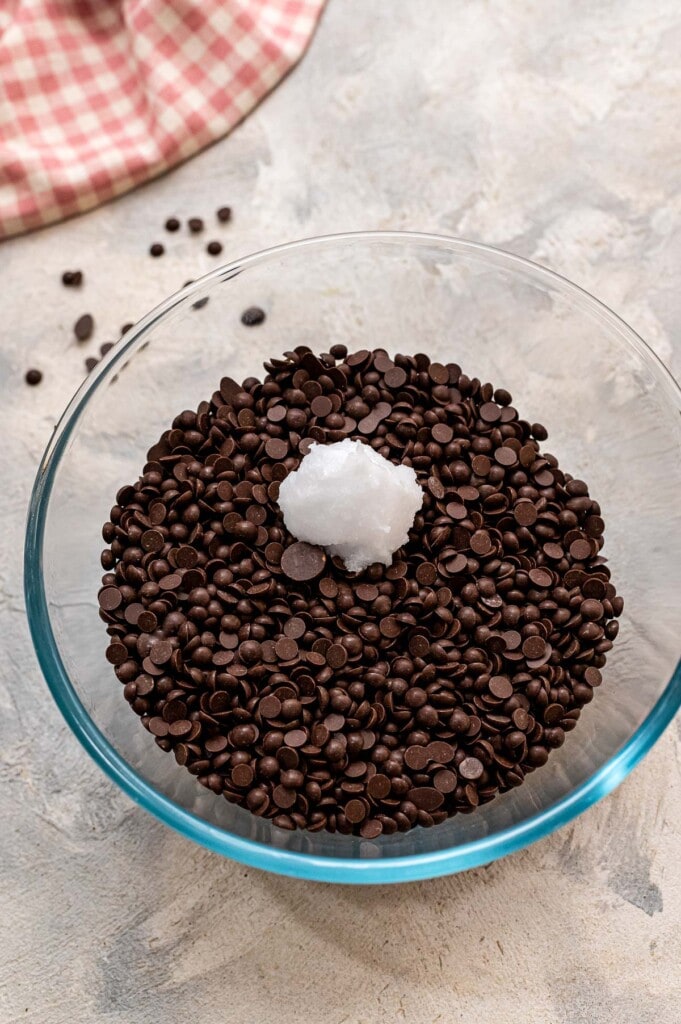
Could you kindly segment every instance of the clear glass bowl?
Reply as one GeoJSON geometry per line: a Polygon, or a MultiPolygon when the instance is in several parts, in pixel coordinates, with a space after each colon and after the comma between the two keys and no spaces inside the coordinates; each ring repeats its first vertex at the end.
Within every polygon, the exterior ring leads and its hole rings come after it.
{"type": "Polygon", "coordinates": [[[676,711],[681,699],[681,417],[681,394],[673,379],[639,337],[601,303],[555,274],[512,255],[457,239],[406,233],[367,233],[306,240],[263,252],[217,270],[164,302],[131,330],[79,389],[63,416],[42,460],[30,505],[25,560],[26,602],[35,649],[53,696],[73,731],[104,771],[136,801],[167,824],[213,850],[258,867],[305,878],[339,882],[397,882],[447,874],[486,863],[548,835],[614,788],[653,744],[676,711]],[[469,816],[457,816],[438,826],[370,841],[324,833],[284,832],[211,794],[158,749],[124,701],[121,688],[104,657],[106,635],[97,611],[102,527],[119,486],[137,477],[149,448],[176,413],[210,396],[222,376],[260,375],[263,360],[302,343],[319,352],[340,341],[351,349],[385,347],[391,352],[427,352],[434,360],[458,362],[465,371],[511,390],[522,416],[547,425],[550,449],[566,469],[588,481],[607,521],[605,553],[625,603],[620,635],[608,660],[604,681],[563,746],[519,788],[501,796],[469,816]],[[268,319],[258,327],[243,327],[239,316],[250,304],[264,307],[268,319]]]}

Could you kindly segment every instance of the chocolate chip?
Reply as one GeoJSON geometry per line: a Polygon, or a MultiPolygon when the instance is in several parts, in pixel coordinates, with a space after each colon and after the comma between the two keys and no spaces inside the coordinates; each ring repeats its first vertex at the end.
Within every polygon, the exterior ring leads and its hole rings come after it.
{"type": "Polygon", "coordinates": [[[417,634],[410,639],[409,646],[409,652],[415,657],[419,657],[423,658],[428,652],[430,648],[430,645],[426,637],[417,634]]]}
{"type": "Polygon", "coordinates": [[[255,773],[251,765],[243,763],[235,766],[231,773],[231,779],[234,785],[241,788],[248,788],[254,781],[255,773]]]}
{"type": "Polygon", "coordinates": [[[544,589],[548,588],[551,584],[553,580],[552,574],[547,570],[539,568],[530,570],[528,575],[530,580],[536,587],[544,589]]]}
{"type": "Polygon", "coordinates": [[[445,423],[438,423],[432,427],[431,432],[434,441],[440,444],[446,445],[453,439],[454,433],[450,425],[445,423]]]}
{"type": "Polygon", "coordinates": [[[275,460],[283,460],[287,456],[289,449],[287,442],[278,438],[272,438],[266,442],[265,450],[268,457],[275,460]]]}
{"type": "Polygon", "coordinates": [[[232,217],[232,209],[228,206],[219,207],[216,213],[217,218],[220,223],[226,223],[230,221],[232,217]]]}
{"type": "Polygon", "coordinates": [[[83,314],[76,322],[73,329],[75,336],[80,343],[90,339],[94,330],[94,320],[91,314],[83,314]]]}
{"type": "Polygon", "coordinates": [[[162,665],[169,661],[173,652],[172,644],[166,640],[159,640],[154,642],[150,650],[149,656],[154,665],[162,665]]]}
{"type": "Polygon", "coordinates": [[[522,643],[522,651],[526,658],[532,660],[542,658],[545,652],[546,644],[544,640],[538,636],[531,636],[522,643]]]}
{"type": "Polygon", "coordinates": [[[494,423],[498,421],[501,416],[501,409],[495,402],[486,402],[480,407],[479,414],[481,419],[486,423],[494,423]]]}
{"type": "Polygon", "coordinates": [[[265,313],[261,308],[254,306],[248,308],[241,314],[241,323],[247,326],[255,326],[260,324],[265,321],[266,315],[265,313]]]}
{"type": "Polygon", "coordinates": [[[218,255],[222,252],[223,248],[222,243],[216,240],[214,240],[209,242],[206,246],[206,250],[208,254],[213,255],[218,255]]]}
{"type": "Polygon", "coordinates": [[[36,386],[41,383],[43,376],[42,371],[33,368],[26,371],[25,378],[26,383],[31,386],[36,386]]]}
{"type": "Polygon", "coordinates": [[[345,806],[345,815],[348,821],[353,824],[357,824],[361,822],[365,819],[367,813],[367,809],[362,801],[358,799],[351,799],[345,806]]]}
{"type": "Polygon", "coordinates": [[[298,654],[298,645],[295,640],[287,637],[283,637],[275,643],[275,651],[277,658],[281,661],[289,661],[295,659],[298,654]]]}
{"type": "Polygon", "coordinates": [[[444,365],[434,362],[429,365],[428,374],[430,378],[435,384],[446,385],[449,381],[449,371],[444,365]]]}
{"type": "Polygon", "coordinates": [[[297,581],[305,581],[315,579],[323,570],[326,563],[326,555],[323,548],[303,542],[295,542],[284,550],[281,560],[282,571],[290,578],[297,581]]]}
{"type": "Polygon", "coordinates": [[[459,776],[468,781],[474,781],[480,778],[484,771],[484,767],[481,761],[477,758],[473,756],[469,756],[462,760],[458,767],[459,776]]]}
{"type": "Polygon", "coordinates": [[[173,233],[179,230],[181,226],[179,219],[175,217],[169,217],[165,222],[165,229],[169,232],[173,233]]]}
{"type": "Polygon", "coordinates": [[[283,809],[287,809],[293,806],[296,801],[296,795],[295,790],[289,789],[281,785],[279,785],[274,788],[272,795],[274,801],[277,806],[283,809]]]}
{"type": "Polygon", "coordinates": [[[153,257],[157,258],[163,255],[165,251],[164,246],[160,243],[153,243],[149,249],[149,254],[153,257]]]}
{"type": "Polygon", "coordinates": [[[585,669],[584,676],[584,681],[593,687],[599,686],[602,680],[602,676],[599,670],[594,667],[590,666],[585,669]]]}
{"type": "Polygon", "coordinates": [[[472,551],[478,555],[486,555],[491,551],[492,547],[491,539],[489,534],[485,529],[474,532],[470,539],[470,546],[472,551]]]}
{"type": "Polygon", "coordinates": [[[408,747],[404,754],[404,760],[408,767],[417,772],[423,770],[429,762],[429,756],[424,746],[413,745],[408,747]]]}
{"type": "Polygon", "coordinates": [[[272,719],[278,718],[281,712],[281,701],[274,695],[264,697],[260,702],[259,707],[260,714],[265,718],[272,719]]]}
{"type": "Polygon", "coordinates": [[[204,230],[204,223],[202,219],[198,217],[190,217],[187,222],[190,233],[194,234],[199,233],[204,230]]]}
{"type": "Polygon", "coordinates": [[[495,461],[500,465],[507,468],[516,465],[518,461],[518,457],[514,449],[510,447],[503,446],[496,449],[494,453],[495,461]]]}
{"type": "Polygon", "coordinates": [[[579,561],[583,561],[589,558],[591,554],[591,546],[588,540],[576,539],[570,544],[570,554],[572,558],[579,561]]]}
{"type": "Polygon", "coordinates": [[[367,819],[360,829],[360,835],[366,839],[375,839],[382,833],[383,829],[382,823],[376,819],[367,819]]]}
{"type": "Polygon", "coordinates": [[[508,630],[502,633],[502,637],[505,643],[506,650],[511,651],[515,651],[521,646],[522,638],[520,632],[513,630],[508,630]]]}
{"type": "Polygon", "coordinates": [[[110,663],[117,666],[122,664],[127,659],[128,653],[127,649],[124,644],[115,641],[106,648],[105,656],[110,663]]]}
{"type": "Polygon", "coordinates": [[[297,748],[305,745],[308,740],[308,735],[305,729],[294,729],[287,733],[284,740],[286,745],[293,748],[297,748]]]}
{"type": "Polygon", "coordinates": [[[504,676],[494,676],[489,680],[488,687],[491,693],[496,697],[503,700],[507,699],[513,695],[513,686],[509,679],[504,676]]]}
{"type": "Polygon", "coordinates": [[[417,566],[415,575],[418,582],[425,586],[431,586],[435,581],[437,577],[437,570],[435,564],[428,562],[424,562],[417,566]]]}
{"type": "Polygon", "coordinates": [[[450,794],[456,789],[457,781],[456,774],[450,770],[446,769],[440,769],[433,777],[433,785],[436,790],[443,794],[450,794]]]}
{"type": "Polygon", "coordinates": [[[343,667],[346,663],[348,659],[347,649],[339,644],[332,644],[328,649],[326,653],[326,661],[330,667],[337,670],[343,667]]]}
{"type": "Polygon", "coordinates": [[[490,472],[492,463],[486,455],[477,455],[472,458],[471,463],[471,467],[476,475],[482,477],[486,477],[490,472]]]}
{"type": "Polygon", "coordinates": [[[389,370],[384,376],[384,379],[386,386],[392,389],[397,389],[402,387],[406,384],[407,378],[406,372],[401,367],[395,367],[389,370]]]}
{"type": "Polygon", "coordinates": [[[331,414],[333,410],[333,406],[331,401],[327,396],[321,395],[314,398],[313,399],[310,407],[312,412],[315,416],[323,418],[331,414]]]}
{"type": "Polygon", "coordinates": [[[419,809],[431,812],[438,809],[444,803],[444,797],[443,793],[434,787],[422,786],[408,790],[407,799],[419,809]]]}
{"type": "Polygon", "coordinates": [[[84,277],[83,272],[79,270],[71,271],[66,271],[62,272],[61,280],[64,286],[69,287],[78,287],[82,284],[84,277]]]}
{"type": "Polygon", "coordinates": [[[123,603],[123,596],[118,588],[114,586],[107,586],[100,591],[98,597],[99,605],[104,611],[111,612],[117,609],[123,603]]]}
{"type": "Polygon", "coordinates": [[[536,522],[538,514],[536,509],[532,501],[523,499],[517,502],[513,510],[513,514],[516,521],[519,525],[527,527],[531,526],[536,522]]]}
{"type": "Polygon", "coordinates": [[[369,779],[367,786],[367,792],[370,797],[375,800],[382,800],[389,796],[391,788],[390,778],[380,773],[378,773],[369,779]]]}

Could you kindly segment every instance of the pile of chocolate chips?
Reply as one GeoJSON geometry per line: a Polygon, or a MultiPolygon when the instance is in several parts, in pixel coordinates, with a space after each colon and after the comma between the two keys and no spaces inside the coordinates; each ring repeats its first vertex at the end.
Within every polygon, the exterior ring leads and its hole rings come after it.
{"type": "Polygon", "coordinates": [[[111,640],[106,652],[130,704],[159,745],[211,790],[286,829],[328,830],[370,838],[439,823],[457,812],[467,813],[518,784],[563,743],[597,686],[623,610],[602,555],[604,522],[586,484],[561,470],[555,457],[539,450],[546,429],[520,419],[509,393],[421,355],[389,357],[384,350],[354,352],[339,344],[319,357],[303,346],[266,365],[265,381],[224,379],[210,401],[180,414],[151,450],[139,481],[120,490],[103,534],[101,613],[111,640]],[[355,576],[319,548],[297,542],[286,530],[277,503],[279,484],[297,466],[312,442],[335,442],[346,437],[364,440],[389,460],[414,467],[425,497],[407,543],[388,568],[378,564],[355,576]]]}

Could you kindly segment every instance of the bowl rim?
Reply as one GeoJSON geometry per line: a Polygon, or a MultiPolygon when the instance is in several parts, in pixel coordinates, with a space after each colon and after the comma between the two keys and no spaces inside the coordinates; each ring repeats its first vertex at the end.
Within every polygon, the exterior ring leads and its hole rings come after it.
{"type": "Polygon", "coordinates": [[[300,249],[358,242],[405,244],[443,247],[450,253],[468,253],[547,282],[613,328],[625,342],[654,367],[657,376],[681,409],[681,389],[667,368],[641,337],[607,306],[578,285],[539,264],[499,248],[446,235],[405,231],[358,231],[310,237],[264,249],[215,269],[166,299],[140,320],[110,352],[96,371],[82,382],[59,420],[41,460],[29,502],[24,554],[24,588],[29,629],[39,663],[54,700],[72,731],[100,768],[132,799],[165,824],[208,849],[256,868],[303,879],[342,883],[397,883],[442,876],[481,866],[529,845],[568,823],[615,788],[651,748],[681,706],[681,659],[662,694],[628,741],[585,782],[551,806],[493,835],[437,852],[373,859],[374,843],[367,843],[367,858],[326,857],[286,850],[234,835],[180,807],[137,774],[94,723],[78,697],[64,665],[51,626],[43,573],[43,547],[48,508],[56,472],[89,398],[150,327],[179,304],[217,280],[226,280],[248,267],[300,249]]]}

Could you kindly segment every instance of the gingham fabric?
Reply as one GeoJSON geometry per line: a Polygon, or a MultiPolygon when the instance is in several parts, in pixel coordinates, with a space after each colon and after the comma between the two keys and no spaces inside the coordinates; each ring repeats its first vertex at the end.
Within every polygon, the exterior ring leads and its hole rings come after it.
{"type": "Polygon", "coordinates": [[[231,130],[302,56],[325,0],[0,0],[0,239],[88,209],[172,167],[231,130]]]}

